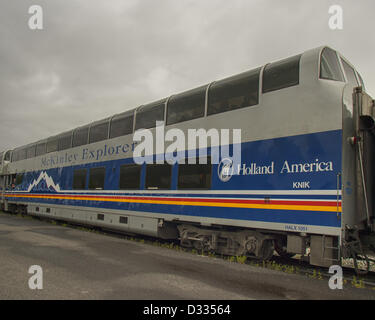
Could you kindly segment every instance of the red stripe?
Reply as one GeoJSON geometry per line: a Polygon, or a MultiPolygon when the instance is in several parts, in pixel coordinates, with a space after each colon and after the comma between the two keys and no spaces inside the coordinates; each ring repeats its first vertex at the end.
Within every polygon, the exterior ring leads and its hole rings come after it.
{"type": "MultiPolygon", "coordinates": [[[[172,197],[154,197],[136,196],[132,197],[126,196],[116,196],[94,195],[83,194],[79,195],[71,194],[72,195],[63,194],[65,195],[57,194],[50,195],[42,194],[34,194],[40,197],[47,198],[53,196],[57,196],[63,198],[67,197],[74,198],[83,198],[81,197],[89,198],[110,199],[114,200],[118,199],[125,200],[151,200],[184,202],[188,201],[191,202],[224,203],[232,203],[255,204],[262,204],[285,205],[295,205],[318,206],[337,206],[337,202],[338,201],[312,201],[304,200],[300,201],[290,200],[283,200],[261,199],[257,200],[251,199],[224,199],[214,198],[210,199],[192,198],[178,197],[180,198],[172,197]]],[[[341,208],[341,200],[338,204],[341,208]]]]}

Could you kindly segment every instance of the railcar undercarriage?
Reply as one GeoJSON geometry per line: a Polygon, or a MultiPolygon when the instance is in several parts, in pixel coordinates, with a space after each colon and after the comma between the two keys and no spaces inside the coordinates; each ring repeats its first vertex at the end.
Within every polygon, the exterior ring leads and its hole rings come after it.
{"type": "Polygon", "coordinates": [[[272,257],[274,250],[274,242],[276,238],[275,236],[262,233],[258,231],[246,230],[237,230],[231,231],[210,229],[202,228],[186,224],[178,226],[181,245],[185,247],[193,247],[199,250],[209,251],[213,251],[220,254],[229,255],[234,255],[238,256],[243,255],[252,255],[263,260],[267,260],[272,257]]]}

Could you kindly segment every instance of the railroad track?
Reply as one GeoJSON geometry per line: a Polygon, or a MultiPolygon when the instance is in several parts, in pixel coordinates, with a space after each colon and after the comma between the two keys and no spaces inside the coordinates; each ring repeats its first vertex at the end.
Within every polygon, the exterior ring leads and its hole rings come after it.
{"type": "MultiPolygon", "coordinates": [[[[298,273],[306,275],[313,278],[322,279],[329,279],[333,274],[329,273],[327,268],[312,266],[307,262],[303,260],[295,258],[291,258],[287,259],[279,256],[273,256],[268,263],[268,264],[273,262],[280,265],[287,266],[286,269],[293,267],[298,269],[298,273]]],[[[345,283],[350,283],[354,286],[359,287],[368,287],[375,288],[375,271],[370,271],[365,275],[358,275],[353,267],[346,266],[342,266],[343,274],[343,279],[345,283]]]]}

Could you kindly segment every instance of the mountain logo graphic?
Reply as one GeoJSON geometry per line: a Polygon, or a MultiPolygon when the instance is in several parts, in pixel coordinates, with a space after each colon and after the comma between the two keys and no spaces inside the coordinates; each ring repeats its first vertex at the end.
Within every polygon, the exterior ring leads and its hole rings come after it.
{"type": "Polygon", "coordinates": [[[60,188],[59,184],[55,184],[53,180],[47,173],[42,171],[39,176],[38,179],[34,180],[29,186],[27,190],[29,192],[40,183],[43,182],[45,182],[46,186],[49,190],[54,190],[52,191],[60,192],[60,188]]]}

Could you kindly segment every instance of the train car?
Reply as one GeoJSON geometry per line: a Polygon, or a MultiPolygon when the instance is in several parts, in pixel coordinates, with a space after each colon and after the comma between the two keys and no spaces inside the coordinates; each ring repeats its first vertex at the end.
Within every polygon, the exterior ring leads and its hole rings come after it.
{"type": "Polygon", "coordinates": [[[4,210],[5,198],[5,191],[7,186],[8,174],[8,164],[10,163],[11,155],[11,150],[8,150],[8,151],[0,153],[0,210],[4,210]]]}
{"type": "Polygon", "coordinates": [[[276,252],[283,256],[301,254],[313,265],[324,266],[340,264],[342,258],[367,259],[367,254],[374,249],[374,173],[372,168],[374,144],[374,102],[366,93],[362,78],[351,63],[330,47],[324,46],[165,98],[113,116],[13,150],[10,161],[2,172],[4,178],[3,203],[5,210],[106,228],[123,232],[148,235],[168,239],[180,239],[182,245],[233,255],[251,255],[266,260],[276,252]],[[220,149],[226,145],[231,154],[240,149],[240,163],[235,163],[229,158],[217,153],[219,146],[208,139],[206,146],[198,144],[193,150],[187,146],[177,152],[179,161],[172,164],[164,159],[177,154],[170,149],[173,140],[170,136],[164,146],[153,140],[147,163],[139,164],[134,154],[141,143],[134,137],[147,128],[153,137],[175,128],[188,137],[190,130],[207,134],[211,128],[223,132],[241,130],[241,141],[221,141],[220,149]],[[192,164],[188,160],[193,154],[198,155],[198,163],[192,164]]]}

